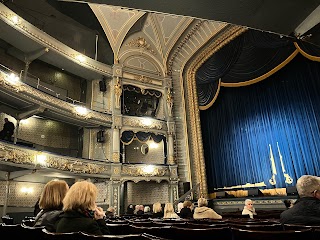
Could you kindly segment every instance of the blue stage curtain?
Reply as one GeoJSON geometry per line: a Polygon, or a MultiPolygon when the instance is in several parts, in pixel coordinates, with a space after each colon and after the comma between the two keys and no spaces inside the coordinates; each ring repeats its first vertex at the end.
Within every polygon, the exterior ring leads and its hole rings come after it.
{"type": "Polygon", "coordinates": [[[211,108],[205,111],[200,111],[205,159],[209,192],[217,188],[263,182],[267,185],[267,188],[273,187],[283,187],[296,184],[296,180],[303,174],[320,175],[320,63],[311,61],[299,54],[285,67],[265,80],[249,86],[234,88],[222,88],[216,101],[211,108]],[[277,173],[275,177],[276,185],[271,185],[269,181],[272,176],[270,145],[277,173]],[[280,155],[282,156],[283,166],[286,172],[293,180],[292,184],[286,183],[280,160],[280,155]]]}

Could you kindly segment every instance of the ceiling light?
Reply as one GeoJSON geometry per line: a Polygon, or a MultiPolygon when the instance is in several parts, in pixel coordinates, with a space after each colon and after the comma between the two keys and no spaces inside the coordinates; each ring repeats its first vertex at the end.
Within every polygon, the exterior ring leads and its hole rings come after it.
{"type": "Polygon", "coordinates": [[[31,187],[22,187],[21,190],[21,192],[27,195],[28,194],[33,192],[33,188],[31,187]]]}
{"type": "Polygon", "coordinates": [[[11,19],[14,24],[18,24],[19,22],[20,21],[18,16],[16,15],[14,15],[14,17],[13,15],[11,19]]]}
{"type": "Polygon", "coordinates": [[[40,165],[45,165],[46,164],[47,156],[43,154],[39,154],[36,156],[36,160],[37,162],[36,163],[40,165]]]}
{"type": "Polygon", "coordinates": [[[151,142],[149,145],[150,148],[154,149],[158,148],[158,144],[154,142],[151,142]]]}
{"type": "Polygon", "coordinates": [[[15,74],[13,73],[9,73],[11,74],[7,74],[6,78],[5,76],[6,81],[7,81],[12,84],[14,84],[14,85],[19,83],[20,82],[20,78],[15,74]]]}
{"type": "Polygon", "coordinates": [[[153,165],[146,165],[148,166],[144,166],[142,169],[144,173],[149,174],[153,173],[155,168],[153,165]]]}
{"type": "Polygon", "coordinates": [[[147,126],[150,126],[152,124],[152,120],[147,118],[146,118],[142,120],[142,123],[147,126]]]}

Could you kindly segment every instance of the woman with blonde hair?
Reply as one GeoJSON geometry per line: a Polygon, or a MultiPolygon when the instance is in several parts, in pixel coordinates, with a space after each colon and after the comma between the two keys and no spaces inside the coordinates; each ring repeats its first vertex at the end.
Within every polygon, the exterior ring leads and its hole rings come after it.
{"type": "Polygon", "coordinates": [[[157,202],[153,204],[153,212],[152,217],[155,218],[163,218],[163,214],[162,207],[160,202],[157,202]]]}
{"type": "Polygon", "coordinates": [[[163,218],[181,218],[175,213],[174,208],[172,203],[166,203],[164,209],[164,214],[163,218]]]}
{"type": "Polygon", "coordinates": [[[253,218],[254,215],[258,215],[257,214],[254,207],[253,206],[253,201],[250,199],[246,199],[245,201],[245,205],[242,212],[242,215],[249,215],[250,218],[253,218]]]}
{"type": "Polygon", "coordinates": [[[91,234],[100,235],[108,234],[110,233],[105,221],[105,213],[101,207],[97,207],[96,203],[97,195],[97,187],[92,183],[88,181],[80,181],[73,184],[70,188],[65,197],[63,201],[63,209],[64,213],[60,215],[60,219],[57,224],[56,232],[64,233],[71,232],[77,232],[79,231],[91,234]]]}
{"type": "Polygon", "coordinates": [[[40,197],[39,204],[40,212],[36,215],[35,219],[34,226],[44,226],[47,230],[51,232],[55,232],[55,224],[59,216],[62,212],[63,202],[62,202],[66,194],[69,189],[67,182],[63,180],[51,180],[45,185],[40,197]]]}
{"type": "Polygon", "coordinates": [[[195,208],[193,216],[194,219],[222,219],[222,216],[217,213],[212,209],[208,207],[207,208],[208,203],[207,199],[203,198],[199,198],[198,201],[198,207],[195,208]]]}

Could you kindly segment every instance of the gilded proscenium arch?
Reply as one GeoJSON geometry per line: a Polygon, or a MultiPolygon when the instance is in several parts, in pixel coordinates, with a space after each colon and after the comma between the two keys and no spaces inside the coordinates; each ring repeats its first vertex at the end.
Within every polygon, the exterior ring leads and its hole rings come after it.
{"type": "Polygon", "coordinates": [[[188,128],[190,128],[191,135],[189,139],[191,140],[190,153],[191,151],[191,157],[195,163],[196,168],[195,172],[196,178],[200,183],[200,196],[207,197],[208,193],[207,188],[207,182],[203,146],[200,119],[197,92],[196,80],[195,75],[197,71],[205,61],[211,57],[215,53],[224,46],[234,39],[247,30],[247,28],[242,27],[238,26],[234,26],[227,31],[223,33],[208,47],[198,55],[187,70],[186,80],[187,84],[186,110],[187,110],[190,120],[188,124],[188,128]]]}

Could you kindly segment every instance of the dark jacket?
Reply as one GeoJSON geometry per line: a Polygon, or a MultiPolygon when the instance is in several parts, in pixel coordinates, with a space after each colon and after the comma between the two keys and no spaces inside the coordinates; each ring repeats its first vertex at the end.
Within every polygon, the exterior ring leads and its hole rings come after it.
{"type": "Polygon", "coordinates": [[[179,213],[180,218],[193,218],[193,213],[190,208],[186,207],[183,207],[180,211],[180,215],[179,213]]]}
{"type": "Polygon", "coordinates": [[[41,210],[37,215],[35,218],[34,227],[44,226],[47,230],[51,232],[55,232],[56,231],[55,226],[56,223],[59,218],[59,215],[64,212],[61,210],[41,210]]]}
{"type": "Polygon", "coordinates": [[[281,213],[280,218],[280,222],[283,224],[320,224],[320,200],[312,197],[302,197],[290,208],[281,213]]]}
{"type": "Polygon", "coordinates": [[[76,211],[67,211],[60,215],[59,219],[56,226],[56,232],[60,233],[75,232],[81,231],[89,234],[100,235],[110,234],[109,230],[104,219],[94,220],[96,219],[91,218],[80,212],[76,211]]]}
{"type": "Polygon", "coordinates": [[[153,213],[152,216],[152,218],[163,218],[164,214],[163,212],[156,212],[158,213],[153,213]]]}

